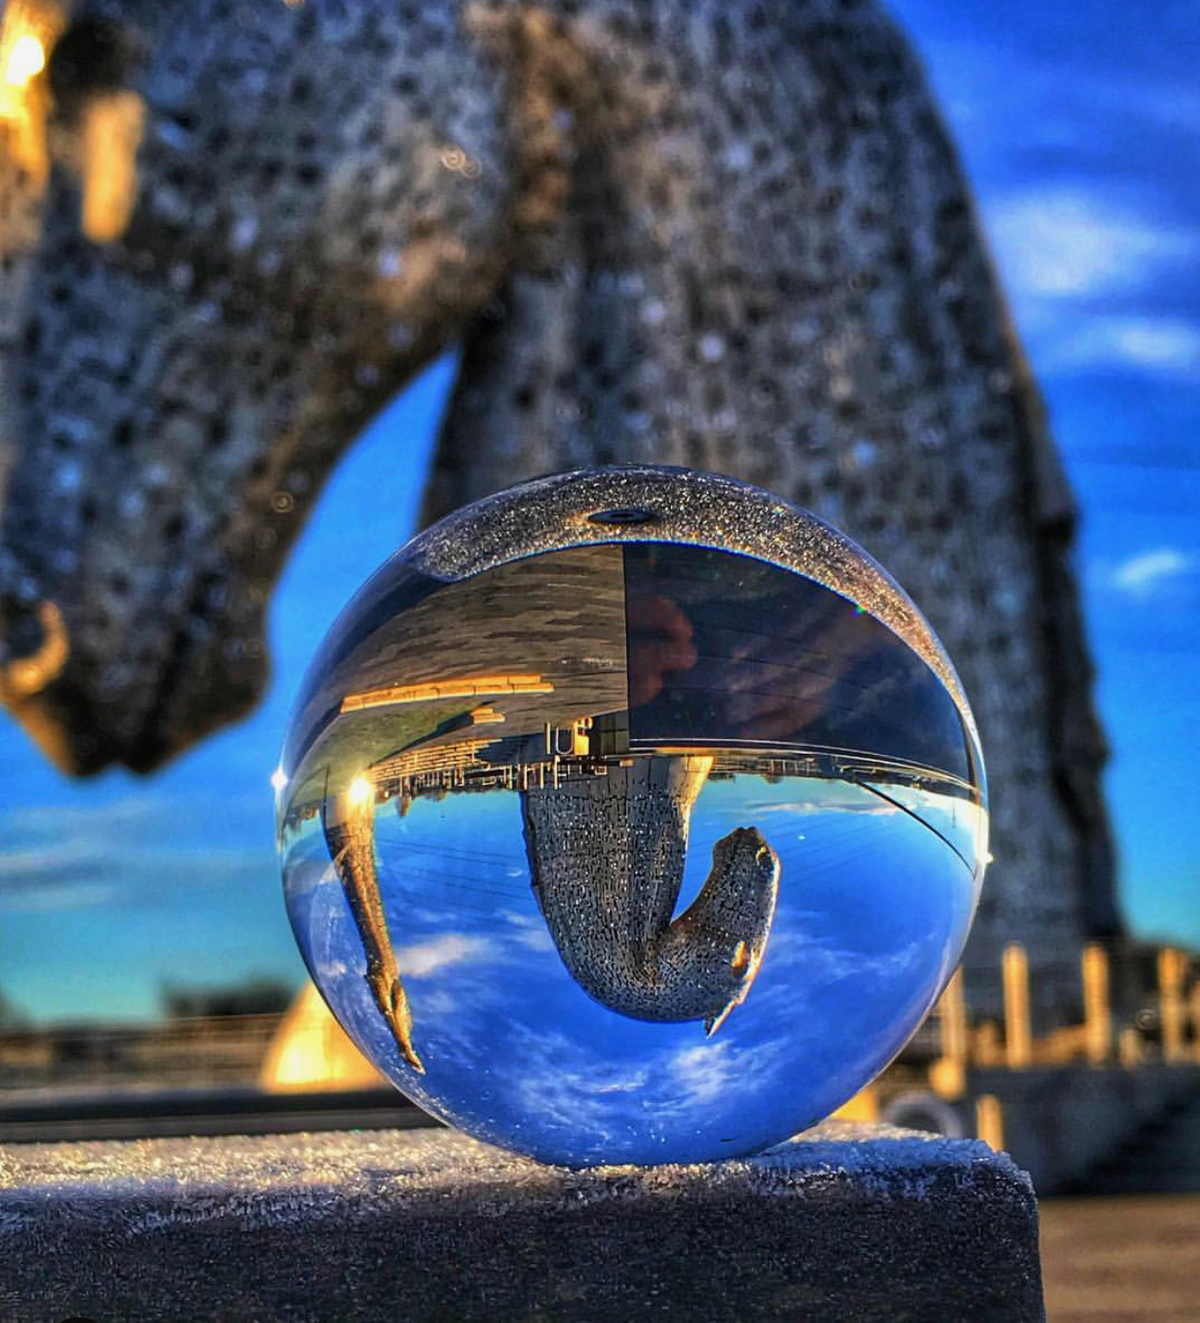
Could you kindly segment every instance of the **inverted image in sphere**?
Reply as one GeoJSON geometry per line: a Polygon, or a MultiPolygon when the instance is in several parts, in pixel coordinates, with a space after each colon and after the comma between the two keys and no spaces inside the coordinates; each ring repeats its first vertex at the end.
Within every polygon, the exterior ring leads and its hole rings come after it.
{"type": "Polygon", "coordinates": [[[339,1021],[381,1071],[430,1112],[480,1138],[565,1165],[698,1161],[749,1154],[807,1127],[846,1101],[894,1057],[926,1015],[961,957],[987,857],[986,791],[974,723],[952,666],[918,609],[867,554],[809,513],[731,478],[647,467],[590,470],[522,485],[452,515],[403,548],[368,581],[335,623],[308,672],[288,733],[279,775],[278,835],[289,915],[308,969],[339,1021]]]}

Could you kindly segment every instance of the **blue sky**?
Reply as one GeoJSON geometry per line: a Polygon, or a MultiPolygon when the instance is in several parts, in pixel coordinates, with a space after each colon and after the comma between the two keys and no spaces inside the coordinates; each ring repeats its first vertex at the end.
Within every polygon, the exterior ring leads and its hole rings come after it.
{"type": "MultiPolygon", "coordinates": [[[[1013,312],[1044,393],[1083,515],[1079,563],[1099,677],[1099,700],[1114,753],[1107,782],[1121,852],[1121,896],[1135,932],[1200,944],[1200,815],[1177,807],[1192,770],[1200,712],[1200,110],[1195,6],[1178,0],[1149,7],[1085,0],[1066,7],[1012,0],[1003,5],[900,0],[892,5],[923,57],[963,159],[1013,312]]],[[[7,792],[0,824],[0,991],[40,1020],[151,1013],[163,983],[214,984],[256,973],[298,979],[302,969],[285,919],[273,848],[269,786],[292,693],[326,626],[365,576],[413,530],[418,492],[453,365],[444,360],[387,410],[342,463],[294,555],[271,612],[275,680],[261,710],[148,781],[115,772],[88,784],[70,784],[44,765],[12,722],[0,717],[0,777],[7,792]]]]}
{"type": "Polygon", "coordinates": [[[1200,944],[1200,815],[1168,808],[1167,788],[1189,786],[1196,733],[1200,731],[1200,327],[1200,90],[1194,74],[1200,52],[1195,5],[1176,0],[1149,8],[1095,0],[1060,7],[1019,0],[1001,5],[901,0],[892,7],[913,34],[962,155],[1017,325],[1040,383],[1083,517],[1079,562],[1090,634],[1099,670],[1099,700],[1113,754],[1106,782],[1121,855],[1121,895],[1134,931],[1200,944]]]}

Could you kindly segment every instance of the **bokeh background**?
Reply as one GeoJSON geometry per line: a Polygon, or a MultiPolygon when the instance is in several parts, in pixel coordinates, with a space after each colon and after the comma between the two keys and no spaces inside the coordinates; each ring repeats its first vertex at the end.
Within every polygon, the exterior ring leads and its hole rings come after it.
{"type": "MultiPolygon", "coordinates": [[[[892,5],[925,62],[966,169],[1016,323],[1040,383],[1082,514],[1079,566],[1099,680],[1098,698],[1113,754],[1106,780],[1120,854],[1120,893],[1130,928],[1139,936],[1200,948],[1200,820],[1189,797],[1200,714],[1200,104],[1195,6],[1176,0],[1148,9],[1089,0],[1065,8],[1018,0],[1002,5],[895,0],[892,5]]],[[[158,1016],[199,990],[252,984],[285,992],[300,986],[303,973],[285,917],[274,855],[270,783],[292,695],[325,627],[367,574],[414,531],[419,494],[455,362],[441,360],[379,416],[338,468],[297,548],[270,610],[274,680],[258,712],[147,780],[114,771],[86,784],[68,781],[50,768],[12,721],[0,716],[0,1018],[38,1025],[95,1019],[137,1021],[158,1016]]]]}

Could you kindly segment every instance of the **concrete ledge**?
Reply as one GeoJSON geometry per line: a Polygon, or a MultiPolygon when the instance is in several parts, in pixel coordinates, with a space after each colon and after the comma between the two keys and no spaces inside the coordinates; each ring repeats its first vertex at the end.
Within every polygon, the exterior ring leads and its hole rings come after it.
{"type": "Polygon", "coordinates": [[[828,1124],[761,1157],[704,1167],[610,1168],[581,1172],[539,1166],[443,1130],[0,1146],[0,1317],[13,1320],[110,1319],[403,1320],[748,1320],[1042,1320],[1036,1200],[1029,1179],[1006,1158],[973,1141],[952,1141],[893,1130],[828,1124]]]}

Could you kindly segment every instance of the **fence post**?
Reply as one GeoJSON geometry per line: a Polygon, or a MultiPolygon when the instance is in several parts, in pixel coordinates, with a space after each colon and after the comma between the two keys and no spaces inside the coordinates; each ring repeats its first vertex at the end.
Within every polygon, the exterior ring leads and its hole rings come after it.
{"type": "Polygon", "coordinates": [[[1085,1041],[1088,1061],[1094,1065],[1104,1064],[1110,1058],[1112,1047],[1112,1024],[1109,983],[1109,966],[1107,953],[1101,944],[1092,942],[1086,945],[1083,950],[1082,967],[1085,1014],[1085,1041]]]}
{"type": "Polygon", "coordinates": [[[1003,1116],[1001,1104],[995,1096],[990,1094],[983,1094],[976,1099],[976,1125],[977,1137],[995,1151],[1002,1151],[1004,1145],[1003,1116]]]}
{"type": "Polygon", "coordinates": [[[961,1098],[966,1088],[965,1072],[968,1055],[968,1026],[961,967],[954,972],[937,1005],[940,1029],[941,1057],[930,1067],[930,1084],[940,1097],[950,1099],[961,1098]]]}
{"type": "Polygon", "coordinates": [[[1003,954],[1003,977],[1005,1020],[1005,1060],[1010,1069],[1023,1069],[1032,1065],[1032,1042],[1030,1022],[1028,960],[1024,947],[1019,943],[1014,942],[1005,947],[1003,954]]]}
{"type": "Polygon", "coordinates": [[[1184,1030],[1185,1011],[1182,990],[1187,964],[1187,956],[1182,952],[1172,947],[1165,947],[1158,952],[1158,973],[1163,1060],[1173,1064],[1185,1061],[1184,1030]]]}

